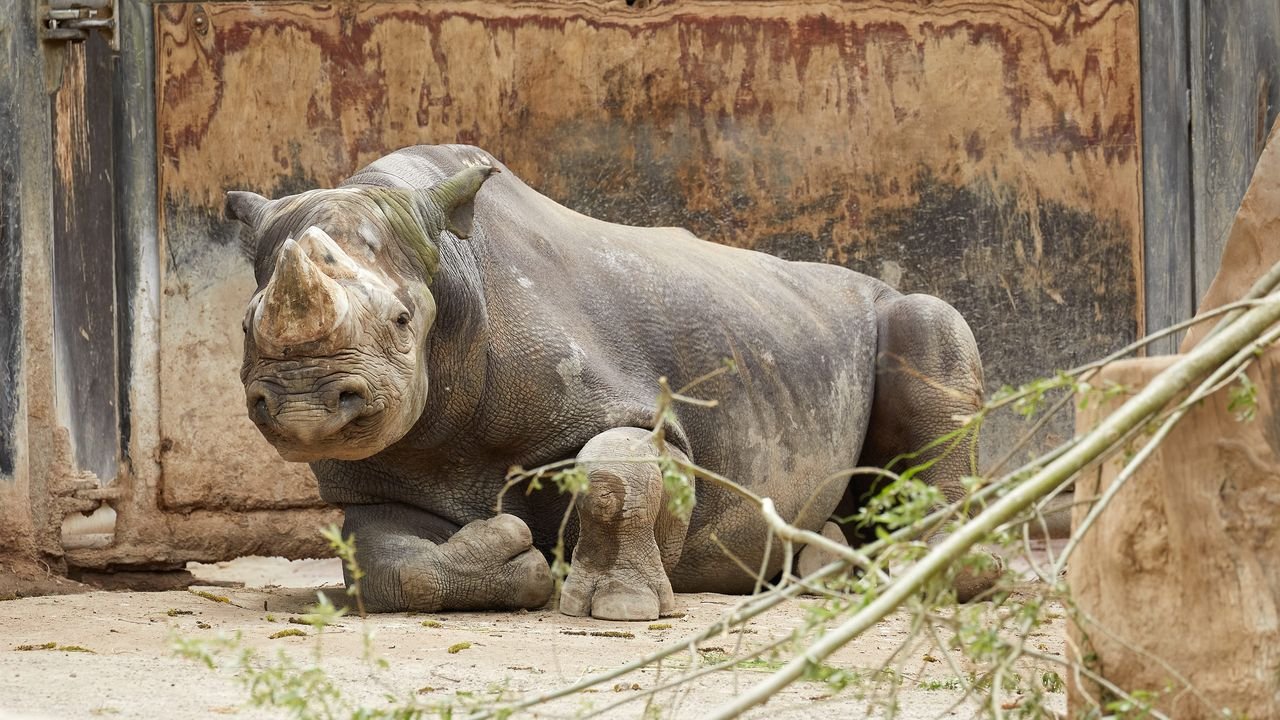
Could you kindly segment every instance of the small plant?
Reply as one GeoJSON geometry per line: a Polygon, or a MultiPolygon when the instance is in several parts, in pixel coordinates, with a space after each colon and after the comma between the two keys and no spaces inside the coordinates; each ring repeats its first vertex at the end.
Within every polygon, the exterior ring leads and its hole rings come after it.
{"type": "MultiPolygon", "coordinates": [[[[390,707],[368,708],[354,705],[320,665],[322,658],[321,643],[324,630],[338,622],[348,611],[335,606],[323,592],[317,592],[317,602],[306,613],[288,620],[312,626],[315,631],[315,664],[304,667],[280,649],[274,656],[265,656],[244,643],[241,634],[203,639],[176,637],[173,642],[175,654],[214,669],[226,666],[235,670],[236,676],[249,692],[249,704],[254,707],[280,710],[299,720],[328,720],[332,718],[394,718],[398,720],[410,720],[424,716],[427,709],[416,700],[416,692],[400,697],[387,688],[390,707]]],[[[363,605],[358,584],[363,575],[356,557],[355,536],[344,537],[335,525],[321,531],[337,556],[341,558],[353,582],[347,593],[355,602],[363,618],[363,605]]],[[[375,681],[377,671],[386,667],[385,661],[373,657],[372,632],[366,627],[364,635],[365,660],[375,681]]],[[[307,636],[306,632],[297,628],[288,628],[270,635],[268,639],[307,636]]],[[[448,705],[440,714],[448,716],[448,705]]]]}
{"type": "Polygon", "coordinates": [[[949,678],[944,680],[934,679],[919,682],[916,688],[929,691],[944,690],[958,690],[963,689],[965,685],[964,681],[958,678],[949,678]]]}
{"type": "Polygon", "coordinates": [[[1238,380],[1238,384],[1232,387],[1229,394],[1228,411],[1232,413],[1238,422],[1251,422],[1256,418],[1258,388],[1245,373],[1241,373],[1238,380]]]}

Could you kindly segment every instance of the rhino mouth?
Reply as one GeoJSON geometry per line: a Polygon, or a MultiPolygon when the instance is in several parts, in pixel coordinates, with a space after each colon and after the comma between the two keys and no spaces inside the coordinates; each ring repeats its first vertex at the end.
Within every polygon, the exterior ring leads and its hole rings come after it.
{"type": "Polygon", "coordinates": [[[382,448],[377,442],[380,426],[386,410],[385,403],[376,397],[368,383],[356,374],[336,377],[328,377],[312,382],[291,381],[279,378],[263,378],[250,382],[246,387],[246,403],[249,416],[262,434],[277,450],[284,459],[292,461],[310,461],[324,459],[356,460],[368,457],[382,448]]]}

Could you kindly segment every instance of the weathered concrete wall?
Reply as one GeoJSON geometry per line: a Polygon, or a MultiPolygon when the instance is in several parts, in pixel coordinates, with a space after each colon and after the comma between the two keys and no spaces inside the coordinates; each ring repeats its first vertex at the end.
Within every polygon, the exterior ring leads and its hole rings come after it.
{"type": "MultiPolygon", "coordinates": [[[[370,4],[250,3],[162,4],[155,8],[164,278],[161,400],[165,504],[170,507],[290,507],[309,503],[310,483],[280,465],[244,417],[236,375],[241,307],[253,286],[248,265],[237,256],[235,226],[220,220],[221,194],[231,187],[277,195],[332,183],[390,149],[417,143],[466,142],[490,149],[542,192],[582,212],[622,223],[684,226],[706,238],[799,259],[841,263],[883,278],[904,290],[931,292],[956,304],[973,325],[987,363],[989,386],[1015,383],[1101,354],[1135,337],[1142,327],[1138,102],[1138,27],[1133,0],[931,2],[642,2],[528,1],[370,4]]],[[[995,426],[989,447],[1007,446],[1013,427],[995,426]]]]}

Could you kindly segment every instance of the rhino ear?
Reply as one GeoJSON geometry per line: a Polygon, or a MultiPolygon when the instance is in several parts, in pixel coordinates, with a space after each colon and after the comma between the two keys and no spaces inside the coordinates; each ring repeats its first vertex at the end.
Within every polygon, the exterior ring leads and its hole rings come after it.
{"type": "Polygon", "coordinates": [[[271,201],[258,194],[246,191],[229,191],[226,195],[224,214],[227,219],[240,221],[243,225],[240,231],[240,250],[242,255],[252,263],[256,260],[257,244],[257,229],[261,224],[271,201]]]}
{"type": "Polygon", "coordinates": [[[469,167],[425,191],[425,198],[428,204],[440,209],[444,215],[446,228],[458,237],[464,239],[470,237],[473,227],[474,198],[482,185],[492,174],[500,172],[496,167],[485,165],[469,167]]]}
{"type": "Polygon", "coordinates": [[[261,222],[264,211],[270,200],[259,194],[247,191],[229,191],[226,195],[224,210],[225,218],[233,220],[238,220],[251,228],[256,229],[261,222]]]}

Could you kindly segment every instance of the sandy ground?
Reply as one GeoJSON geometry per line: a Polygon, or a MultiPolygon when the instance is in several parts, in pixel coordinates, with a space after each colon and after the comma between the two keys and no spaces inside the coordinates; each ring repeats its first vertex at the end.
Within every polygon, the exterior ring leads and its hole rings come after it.
{"type": "MultiPolygon", "coordinates": [[[[211,586],[166,592],[101,592],[0,601],[0,718],[86,718],[287,717],[283,712],[247,707],[248,693],[232,667],[215,670],[173,655],[175,638],[208,639],[239,633],[243,644],[270,658],[279,650],[302,666],[311,666],[319,645],[324,669],[349,700],[369,708],[388,708],[387,693],[430,703],[452,699],[461,703],[556,688],[637,658],[696,632],[742,599],[710,594],[678,595],[677,603],[684,616],[650,623],[617,623],[566,617],[557,612],[398,614],[345,620],[318,639],[311,628],[288,621],[315,599],[315,588],[341,580],[336,560],[294,561],[258,558],[191,568],[204,583],[245,583],[251,589],[211,586]],[[373,631],[372,651],[388,665],[380,671],[362,660],[365,627],[373,631]],[[307,635],[270,639],[271,634],[292,628],[307,635]],[[217,602],[193,591],[224,597],[230,602],[217,602]],[[51,643],[52,649],[17,650],[51,643]]],[[[947,685],[954,674],[938,651],[920,646],[903,653],[896,666],[903,678],[898,687],[899,718],[969,718],[977,714],[971,704],[953,707],[961,694],[947,685]]],[[[667,661],[663,678],[682,669],[712,664],[737,648],[759,647],[789,634],[816,600],[794,602],[751,622],[746,633],[715,637],[667,661]]],[[[662,717],[697,718],[764,678],[772,664],[761,662],[751,669],[706,675],[692,683],[688,693],[664,692],[655,696],[662,717]]],[[[850,690],[831,696],[825,685],[802,681],[744,717],[792,718],[878,716],[850,690]]],[[[535,710],[529,717],[576,717],[633,696],[638,700],[604,712],[604,717],[641,717],[644,713],[643,689],[657,684],[657,673],[649,669],[535,710]]],[[[908,635],[908,618],[894,615],[831,657],[830,665],[849,670],[875,671],[908,635]]],[[[1044,651],[1062,653],[1061,619],[1032,640],[1044,651]]],[[[1066,700],[1058,693],[1054,708],[1061,712],[1066,700]]]]}

